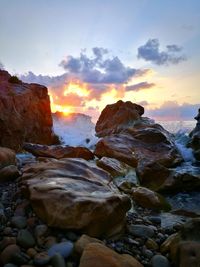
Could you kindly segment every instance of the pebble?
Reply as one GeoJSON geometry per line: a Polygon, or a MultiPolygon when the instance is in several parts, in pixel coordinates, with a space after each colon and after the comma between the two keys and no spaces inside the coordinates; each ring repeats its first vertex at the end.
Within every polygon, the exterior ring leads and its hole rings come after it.
{"type": "Polygon", "coordinates": [[[161,225],[161,218],[156,216],[148,216],[147,219],[153,223],[159,225],[161,225]]]}
{"type": "Polygon", "coordinates": [[[146,237],[144,238],[153,237],[154,235],[154,229],[152,229],[152,228],[145,225],[131,225],[127,227],[129,228],[128,229],[131,234],[138,237],[146,237]]]}
{"type": "Polygon", "coordinates": [[[151,261],[152,267],[170,267],[171,265],[169,261],[165,256],[161,255],[156,255],[152,257],[151,261]]]}
{"type": "Polygon", "coordinates": [[[65,242],[63,242],[53,245],[48,251],[48,255],[51,257],[57,253],[61,253],[59,254],[64,257],[65,258],[66,258],[72,253],[73,249],[73,243],[69,241],[65,242]]]}
{"type": "Polygon", "coordinates": [[[17,243],[24,248],[27,248],[34,247],[35,243],[35,241],[32,234],[27,229],[23,229],[19,231],[17,238],[17,243]]]}
{"type": "Polygon", "coordinates": [[[14,263],[18,265],[20,265],[27,264],[29,262],[30,258],[27,254],[21,251],[17,253],[15,253],[12,257],[13,264],[14,263]]]}
{"type": "Polygon", "coordinates": [[[67,266],[65,264],[64,258],[58,253],[55,253],[54,256],[51,257],[51,261],[50,261],[52,266],[55,267],[63,267],[67,266]]]}
{"type": "Polygon", "coordinates": [[[8,263],[3,266],[5,267],[17,267],[17,265],[10,263],[8,263]]]}
{"type": "Polygon", "coordinates": [[[11,218],[11,224],[15,227],[19,229],[22,229],[26,227],[27,223],[26,217],[22,216],[15,216],[11,218]]]}
{"type": "Polygon", "coordinates": [[[19,251],[20,253],[20,249],[19,246],[18,246],[14,244],[8,246],[1,252],[0,257],[0,261],[4,264],[9,263],[11,260],[14,254],[18,253],[19,251]]]}
{"type": "Polygon", "coordinates": [[[48,264],[50,260],[50,258],[47,252],[41,252],[35,255],[33,263],[38,266],[42,266],[48,264]]]}

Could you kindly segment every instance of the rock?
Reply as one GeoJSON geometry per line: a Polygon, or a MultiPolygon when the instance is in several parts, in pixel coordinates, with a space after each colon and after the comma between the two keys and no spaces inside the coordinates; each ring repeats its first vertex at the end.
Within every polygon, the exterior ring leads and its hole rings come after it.
{"type": "Polygon", "coordinates": [[[21,229],[25,228],[27,224],[27,221],[26,217],[22,216],[15,216],[11,218],[11,224],[15,227],[19,229],[21,229]]]}
{"type": "Polygon", "coordinates": [[[149,249],[158,250],[159,246],[158,245],[153,239],[149,238],[148,239],[145,244],[145,246],[149,249]]]}
{"type": "Polygon", "coordinates": [[[16,253],[12,256],[12,259],[13,263],[14,263],[21,266],[21,265],[28,264],[29,260],[30,262],[30,257],[25,253],[21,251],[16,253]]]}
{"type": "Polygon", "coordinates": [[[123,125],[125,128],[126,126],[134,121],[137,121],[144,112],[144,108],[140,105],[134,104],[130,101],[124,102],[120,100],[116,103],[115,104],[107,105],[101,113],[101,114],[96,124],[96,125],[95,129],[98,137],[100,137],[108,135],[117,131],[123,129],[123,125]]]}
{"type": "Polygon", "coordinates": [[[47,252],[41,252],[37,254],[34,256],[34,260],[33,263],[38,266],[42,266],[48,264],[50,260],[50,258],[47,252]]]}
{"type": "Polygon", "coordinates": [[[45,235],[46,236],[48,232],[48,228],[47,226],[43,224],[44,225],[37,225],[35,228],[35,232],[34,232],[36,240],[38,245],[43,245],[45,239],[45,235]]]}
{"type": "Polygon", "coordinates": [[[56,145],[50,146],[34,144],[26,143],[23,147],[25,150],[33,154],[34,156],[39,157],[43,157],[59,159],[64,158],[82,158],[86,160],[90,160],[94,159],[94,154],[88,149],[84,147],[76,147],[60,145],[56,145]]]}
{"type": "Polygon", "coordinates": [[[8,237],[6,236],[1,240],[0,245],[0,251],[4,251],[2,250],[4,249],[8,246],[14,244],[16,244],[16,238],[14,237],[8,237]]]}
{"type": "Polygon", "coordinates": [[[189,146],[193,149],[194,153],[194,155],[199,162],[200,158],[200,108],[198,111],[198,114],[195,118],[197,121],[196,127],[193,130],[189,135],[191,139],[188,145],[189,146]]]}
{"type": "Polygon", "coordinates": [[[19,231],[18,234],[17,239],[17,243],[24,248],[27,248],[34,247],[35,243],[35,241],[33,236],[27,229],[23,229],[19,231]]]}
{"type": "Polygon", "coordinates": [[[150,238],[154,236],[154,231],[151,227],[144,225],[128,225],[128,231],[133,235],[137,237],[143,237],[148,238],[148,237],[150,238]]]}
{"type": "Polygon", "coordinates": [[[173,140],[173,136],[160,125],[155,123],[149,119],[141,117],[144,111],[139,113],[137,105],[130,102],[123,102],[121,101],[106,107],[102,112],[96,126],[97,135],[103,136],[97,144],[94,154],[99,158],[106,157],[114,158],[129,165],[129,166],[136,167],[137,174],[141,184],[155,190],[167,179],[170,172],[168,168],[173,167],[182,162],[183,160],[173,140]],[[125,111],[130,109],[130,115],[125,120],[121,106],[125,111]],[[119,117],[119,111],[121,112],[122,119],[114,120],[114,124],[112,124],[113,120],[108,118],[119,117]],[[132,113],[137,115],[136,117],[131,115],[132,113]]]}
{"type": "Polygon", "coordinates": [[[45,247],[49,249],[51,247],[55,244],[57,243],[57,241],[56,237],[52,236],[48,236],[45,240],[45,247]]]}
{"type": "Polygon", "coordinates": [[[30,258],[34,258],[37,253],[37,251],[33,248],[29,248],[26,253],[27,253],[27,254],[30,258]]]}
{"type": "Polygon", "coordinates": [[[156,255],[152,257],[151,261],[152,267],[170,267],[171,265],[169,261],[165,256],[161,255],[156,255]]]}
{"type": "Polygon", "coordinates": [[[17,265],[10,263],[6,264],[2,267],[17,267],[17,265]]]}
{"type": "Polygon", "coordinates": [[[36,84],[29,84],[20,82],[16,83],[10,81],[11,77],[9,73],[5,71],[0,70],[0,139],[0,146],[8,147],[13,149],[17,151],[21,150],[21,148],[24,142],[31,142],[43,144],[52,144],[55,138],[52,132],[52,119],[51,115],[50,102],[47,89],[46,87],[36,84]]]}
{"type": "Polygon", "coordinates": [[[133,199],[136,203],[145,208],[149,208],[155,210],[162,210],[169,211],[171,208],[170,204],[165,199],[164,197],[157,193],[152,191],[149,189],[143,187],[140,187],[133,189],[132,192],[133,199]]]}
{"type": "Polygon", "coordinates": [[[15,255],[15,254],[20,252],[20,250],[19,246],[18,246],[14,244],[8,246],[1,252],[0,257],[0,261],[2,264],[6,264],[11,262],[13,255],[15,255]]]}
{"type": "Polygon", "coordinates": [[[151,259],[153,256],[153,252],[151,250],[144,248],[143,247],[143,251],[142,251],[144,256],[149,259],[151,259]]]}
{"type": "Polygon", "coordinates": [[[170,245],[170,253],[172,260],[176,267],[177,266],[183,267],[190,266],[198,266],[198,265],[200,261],[200,218],[196,218],[189,221],[184,224],[179,232],[177,237],[170,245]]]}
{"type": "Polygon", "coordinates": [[[64,159],[60,160],[52,159],[47,162],[38,163],[30,167],[24,168],[24,173],[22,179],[22,184],[24,188],[24,193],[29,197],[34,210],[39,217],[50,226],[66,229],[74,229],[80,230],[91,236],[97,237],[101,235],[112,235],[121,231],[124,225],[125,214],[130,208],[130,201],[128,197],[120,194],[116,187],[110,183],[111,179],[108,173],[97,167],[94,163],[86,161],[82,159],[64,159]]]}
{"type": "Polygon", "coordinates": [[[79,267],[107,267],[105,266],[114,267],[142,267],[143,265],[139,263],[136,259],[131,256],[127,254],[119,254],[103,245],[98,243],[90,243],[85,249],[80,260],[80,264],[79,267]]]}
{"type": "Polygon", "coordinates": [[[138,181],[136,173],[134,168],[129,167],[128,171],[127,169],[127,174],[124,176],[115,177],[115,179],[113,179],[113,183],[122,191],[126,193],[131,194],[132,189],[137,186],[138,186],[138,181]]]}
{"type": "MultiPolygon", "coordinates": [[[[8,148],[2,147],[0,147],[0,182],[4,182],[6,181],[13,180],[18,177],[19,177],[20,173],[16,166],[17,161],[16,160],[16,156],[14,151],[8,148]]],[[[1,132],[0,134],[1,136],[1,132]]]]}
{"type": "Polygon", "coordinates": [[[65,264],[64,258],[58,253],[56,253],[56,255],[55,253],[53,257],[52,255],[51,261],[51,265],[54,267],[63,267],[67,266],[65,264]]]}
{"type": "Polygon", "coordinates": [[[105,170],[110,173],[113,177],[124,175],[125,175],[127,171],[126,169],[126,165],[115,159],[113,158],[103,157],[99,160],[97,160],[97,166],[105,170]]]}
{"type": "Polygon", "coordinates": [[[57,253],[59,253],[62,257],[67,258],[72,253],[73,249],[73,243],[69,241],[65,241],[67,242],[63,242],[53,245],[48,251],[48,255],[51,257],[55,255],[57,253]]]}
{"type": "Polygon", "coordinates": [[[93,238],[89,236],[84,234],[84,235],[81,236],[77,241],[74,246],[74,250],[77,254],[81,255],[84,250],[88,244],[93,243],[99,243],[103,244],[104,243],[100,240],[95,238],[93,238]]]}

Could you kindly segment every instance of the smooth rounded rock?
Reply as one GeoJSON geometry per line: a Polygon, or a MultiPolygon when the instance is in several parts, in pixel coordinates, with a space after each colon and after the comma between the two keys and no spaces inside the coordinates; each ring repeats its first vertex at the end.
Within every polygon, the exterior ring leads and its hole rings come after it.
{"type": "Polygon", "coordinates": [[[37,254],[36,254],[34,258],[34,261],[33,261],[35,265],[40,266],[42,266],[48,264],[50,260],[50,257],[47,252],[41,252],[37,254]]]}
{"type": "Polygon", "coordinates": [[[35,243],[35,241],[32,234],[26,229],[23,229],[19,231],[18,234],[17,239],[17,243],[24,248],[27,248],[34,247],[35,243]]]}
{"type": "Polygon", "coordinates": [[[14,227],[15,227],[19,229],[21,229],[25,228],[27,224],[27,220],[26,217],[22,216],[14,216],[13,218],[12,216],[11,223],[14,227]]]}
{"type": "Polygon", "coordinates": [[[152,257],[151,261],[152,267],[170,267],[171,265],[169,261],[165,256],[161,255],[156,255],[152,257]]]}
{"type": "Polygon", "coordinates": [[[66,265],[65,266],[65,261],[63,257],[63,255],[62,257],[59,253],[55,253],[53,257],[52,255],[51,261],[51,265],[54,267],[65,267],[66,265]]]}
{"type": "Polygon", "coordinates": [[[67,242],[63,242],[53,245],[48,251],[48,255],[51,257],[55,255],[57,253],[59,253],[62,257],[66,258],[72,253],[73,249],[73,243],[69,241],[65,241],[67,242]]]}
{"type": "Polygon", "coordinates": [[[144,237],[148,238],[149,237],[153,237],[154,235],[154,230],[151,228],[145,225],[129,225],[128,228],[129,232],[133,235],[139,237],[144,237]]]}
{"type": "Polygon", "coordinates": [[[19,246],[18,246],[14,244],[8,246],[1,252],[0,257],[0,262],[4,264],[9,263],[11,260],[14,254],[18,253],[19,251],[20,253],[20,249],[19,246]]]}

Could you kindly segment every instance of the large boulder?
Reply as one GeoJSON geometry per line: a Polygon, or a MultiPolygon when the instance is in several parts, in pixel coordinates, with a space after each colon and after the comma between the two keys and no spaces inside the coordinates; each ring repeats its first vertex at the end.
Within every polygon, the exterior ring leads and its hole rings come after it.
{"type": "MultiPolygon", "coordinates": [[[[95,151],[96,156],[100,158],[105,157],[114,158],[131,166],[136,168],[138,177],[142,185],[149,185],[148,179],[156,181],[156,187],[157,183],[162,184],[168,176],[169,173],[168,168],[176,166],[183,160],[174,143],[173,136],[160,125],[149,119],[141,117],[144,111],[140,110],[136,104],[129,104],[132,102],[124,102],[120,101],[115,104],[107,106],[102,112],[102,113],[96,127],[97,135],[102,136],[99,124],[103,125],[103,118],[105,121],[104,137],[97,143],[95,151]],[[137,113],[137,117],[133,116],[127,120],[118,121],[118,126],[116,126],[109,132],[109,126],[107,126],[107,119],[109,116],[109,109],[110,111],[110,122],[112,126],[112,117],[115,117],[115,113],[118,114],[119,110],[118,108],[119,104],[126,110],[126,106],[129,111],[132,109],[131,115],[137,113]],[[107,117],[104,115],[106,110],[107,117]],[[156,172],[152,171],[152,167],[156,172]],[[150,177],[149,176],[149,171],[151,172],[150,177]]],[[[123,114],[123,109],[121,111],[123,114]]]]}
{"type": "Polygon", "coordinates": [[[44,162],[37,163],[25,168],[22,180],[25,194],[29,197],[34,210],[39,217],[50,226],[66,229],[70,229],[79,230],[91,236],[109,236],[121,231],[123,227],[126,213],[130,208],[130,199],[126,196],[121,194],[115,186],[111,184],[111,178],[109,174],[103,170],[97,167],[94,163],[81,159],[49,159],[44,162]]]}
{"type": "Polygon", "coordinates": [[[33,154],[34,156],[38,157],[57,158],[55,159],[68,158],[82,158],[87,160],[91,160],[94,159],[94,154],[88,149],[84,147],[76,147],[60,145],[53,145],[51,146],[26,143],[23,147],[25,150],[33,154]]]}
{"type": "Polygon", "coordinates": [[[46,87],[36,84],[31,84],[23,83],[16,78],[12,76],[6,71],[0,70],[0,142],[0,146],[8,147],[13,149],[17,151],[21,150],[22,144],[25,142],[30,142],[44,144],[50,144],[54,141],[54,137],[52,133],[52,119],[51,115],[50,102],[47,89],[46,87]]]}
{"type": "Polygon", "coordinates": [[[189,145],[194,151],[194,155],[197,160],[200,161],[200,109],[198,110],[198,114],[195,118],[197,121],[196,126],[190,134],[191,135],[189,135],[191,139],[189,143],[189,145]]]}
{"type": "Polygon", "coordinates": [[[86,246],[85,250],[84,250],[81,258],[79,267],[130,267],[142,267],[143,265],[134,258],[131,256],[127,254],[119,254],[107,247],[101,244],[97,243],[90,243],[90,244],[86,246]]]}
{"type": "Polygon", "coordinates": [[[14,151],[8,148],[2,147],[0,147],[0,182],[4,182],[7,181],[12,180],[18,177],[20,174],[16,165],[17,161],[16,160],[16,156],[14,151]]]}
{"type": "Polygon", "coordinates": [[[173,239],[169,247],[172,260],[175,266],[179,267],[198,266],[199,266],[200,258],[200,218],[196,218],[189,221],[183,225],[181,229],[176,238],[173,239]]]}
{"type": "Polygon", "coordinates": [[[101,113],[101,114],[97,122],[95,129],[98,137],[100,137],[105,136],[123,129],[123,127],[127,128],[127,125],[141,118],[139,117],[144,113],[144,109],[142,106],[135,104],[129,101],[125,102],[124,102],[120,100],[116,103],[115,104],[107,105],[101,113]]]}

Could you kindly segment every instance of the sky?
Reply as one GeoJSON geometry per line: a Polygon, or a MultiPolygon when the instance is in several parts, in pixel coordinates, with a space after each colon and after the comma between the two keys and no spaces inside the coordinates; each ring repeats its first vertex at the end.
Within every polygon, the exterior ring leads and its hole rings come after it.
{"type": "Polygon", "coordinates": [[[0,68],[4,68],[12,74],[18,75],[23,81],[40,83],[48,87],[53,111],[80,112],[91,115],[95,121],[105,105],[113,103],[120,99],[137,103],[145,106],[145,115],[160,120],[192,120],[200,106],[200,0],[167,0],[56,0],[0,0],[0,68]]]}

